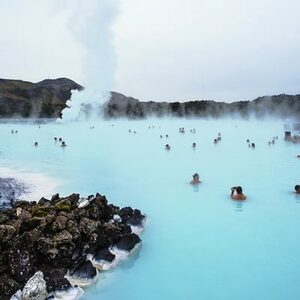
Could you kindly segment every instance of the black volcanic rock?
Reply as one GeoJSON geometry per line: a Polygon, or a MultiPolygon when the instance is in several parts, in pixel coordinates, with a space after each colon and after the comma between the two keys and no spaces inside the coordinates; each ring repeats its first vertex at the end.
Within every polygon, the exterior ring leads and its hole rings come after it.
{"type": "Polygon", "coordinates": [[[136,245],[141,242],[140,238],[135,234],[133,233],[129,233],[131,234],[124,234],[121,238],[119,242],[115,245],[118,249],[127,251],[131,251],[135,246],[136,245]]]}
{"type": "Polygon", "coordinates": [[[93,257],[97,260],[104,260],[110,262],[111,262],[115,259],[115,255],[109,251],[109,249],[105,248],[107,249],[102,249],[98,251],[96,255],[93,257]]]}
{"type": "Polygon", "coordinates": [[[11,208],[0,211],[0,300],[3,294],[7,300],[17,289],[22,289],[28,280],[38,271],[43,272],[47,285],[48,292],[69,289],[71,284],[63,277],[68,273],[76,278],[91,279],[95,277],[97,273],[91,262],[86,260],[90,256],[111,261],[116,257],[108,250],[115,245],[121,249],[130,251],[141,240],[138,236],[132,233],[129,225],[124,222],[116,222],[114,218],[115,214],[123,215],[125,221],[135,215],[140,215],[140,211],[129,207],[123,209],[108,203],[106,197],[99,194],[90,198],[88,206],[83,208],[78,208],[79,194],[73,194],[67,197],[61,198],[57,194],[49,200],[43,198],[38,203],[25,201],[13,202],[11,208]]]}
{"type": "Polygon", "coordinates": [[[29,117],[46,118],[57,118],[61,116],[61,111],[67,107],[66,101],[70,99],[72,90],[82,90],[83,87],[71,80],[66,78],[60,78],[56,79],[49,79],[36,83],[19,80],[0,79],[0,117],[4,118],[21,117],[25,118],[29,117]]]}

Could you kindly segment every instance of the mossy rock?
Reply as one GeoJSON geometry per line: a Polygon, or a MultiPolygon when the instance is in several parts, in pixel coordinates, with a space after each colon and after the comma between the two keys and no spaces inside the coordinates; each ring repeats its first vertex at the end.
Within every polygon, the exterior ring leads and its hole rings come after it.
{"type": "Polygon", "coordinates": [[[48,213],[48,209],[38,206],[36,206],[32,208],[32,213],[33,217],[43,217],[47,215],[48,213]]]}
{"type": "Polygon", "coordinates": [[[72,206],[71,204],[63,203],[57,202],[59,203],[54,204],[56,205],[54,206],[57,211],[61,211],[70,212],[72,211],[72,206]]]}

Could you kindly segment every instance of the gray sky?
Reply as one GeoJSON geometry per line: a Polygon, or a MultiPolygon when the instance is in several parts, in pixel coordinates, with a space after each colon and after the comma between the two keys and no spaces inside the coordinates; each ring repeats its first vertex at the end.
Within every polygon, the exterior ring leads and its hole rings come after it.
{"type": "MultiPolygon", "coordinates": [[[[283,93],[300,94],[300,0],[294,0],[222,0],[118,0],[111,0],[118,5],[119,14],[114,18],[109,18],[113,28],[112,43],[103,47],[110,47],[116,62],[108,64],[113,70],[102,69],[114,80],[111,89],[144,100],[189,100],[202,98],[229,101],[255,98],[256,96],[283,93]]],[[[81,83],[87,75],[84,67],[86,51],[83,39],[78,38],[72,29],[74,18],[82,8],[69,0],[1,0],[0,5],[0,18],[1,22],[0,37],[0,77],[37,81],[47,78],[68,77],[81,83]]],[[[88,22],[89,18],[84,15],[82,19],[88,22]]],[[[87,3],[93,0],[76,0],[87,3]]],[[[103,14],[99,14],[99,18],[103,18],[103,14]]]]}

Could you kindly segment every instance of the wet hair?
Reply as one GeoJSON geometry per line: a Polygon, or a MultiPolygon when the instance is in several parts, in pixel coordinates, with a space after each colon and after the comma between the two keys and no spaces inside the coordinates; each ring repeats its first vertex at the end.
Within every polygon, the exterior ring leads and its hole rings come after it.
{"type": "Polygon", "coordinates": [[[235,188],[237,189],[236,190],[237,194],[242,194],[242,188],[243,187],[239,186],[235,188]]]}
{"type": "Polygon", "coordinates": [[[199,175],[200,174],[197,173],[193,174],[192,178],[193,177],[195,180],[195,177],[199,177],[199,175]]]}
{"type": "Polygon", "coordinates": [[[300,185],[295,185],[295,191],[298,192],[300,188],[300,185]]]}

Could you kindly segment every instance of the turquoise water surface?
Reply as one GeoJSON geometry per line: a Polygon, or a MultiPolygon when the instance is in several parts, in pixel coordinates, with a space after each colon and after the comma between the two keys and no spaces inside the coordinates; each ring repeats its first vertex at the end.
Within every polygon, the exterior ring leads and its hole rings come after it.
{"type": "Polygon", "coordinates": [[[77,191],[84,196],[98,192],[106,195],[109,201],[120,206],[130,206],[141,209],[148,216],[146,228],[142,236],[143,244],[141,250],[117,268],[101,274],[97,283],[86,291],[83,300],[103,299],[108,300],[131,299],[171,299],[175,300],[196,299],[300,299],[300,278],[300,197],[293,194],[294,184],[300,184],[300,159],[295,158],[300,152],[299,145],[283,142],[283,122],[225,120],[221,121],[189,120],[153,120],[141,121],[101,121],[92,123],[48,124],[39,126],[31,124],[0,124],[0,166],[16,170],[20,169],[56,178],[61,185],[56,190],[63,196],[77,191]],[[244,203],[230,200],[230,186],[241,185],[248,198],[244,203]],[[190,185],[191,175],[199,172],[202,185],[195,187],[190,185]],[[63,148],[53,141],[55,136],[63,138],[68,146],[63,148]],[[222,135],[222,141],[216,145],[212,143],[219,131],[222,135]],[[267,142],[274,136],[279,137],[275,145],[268,146],[267,142]],[[247,148],[247,138],[256,144],[255,150],[247,148]],[[186,133],[181,135],[178,131],[179,127],[185,127],[186,133]],[[163,150],[167,142],[171,147],[170,151],[163,150]],[[197,149],[192,149],[192,142],[197,142],[197,149]],[[18,134],[11,134],[11,129],[18,130],[18,134]],[[196,128],[196,134],[190,133],[191,128],[196,128]],[[159,138],[168,133],[169,138],[159,138]],[[129,128],[137,133],[128,133],[129,128]],[[35,140],[40,144],[34,148],[35,140]]]}

